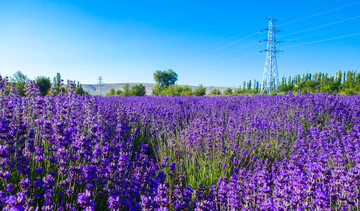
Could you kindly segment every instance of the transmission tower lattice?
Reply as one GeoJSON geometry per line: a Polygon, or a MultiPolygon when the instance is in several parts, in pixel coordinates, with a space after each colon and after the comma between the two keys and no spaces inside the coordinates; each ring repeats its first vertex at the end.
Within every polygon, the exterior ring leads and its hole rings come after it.
{"type": "Polygon", "coordinates": [[[98,80],[99,82],[100,97],[101,95],[102,97],[102,78],[100,75],[98,80]]]}
{"type": "Polygon", "coordinates": [[[263,78],[261,88],[261,94],[267,93],[269,94],[275,91],[277,92],[278,90],[279,79],[277,61],[277,54],[282,51],[277,50],[277,44],[282,41],[278,41],[276,38],[276,34],[280,31],[275,28],[275,24],[274,23],[278,20],[270,18],[266,18],[269,22],[269,27],[264,30],[268,30],[268,38],[263,40],[263,41],[267,41],[267,49],[263,50],[267,52],[266,55],[265,68],[264,66],[263,78]]]}

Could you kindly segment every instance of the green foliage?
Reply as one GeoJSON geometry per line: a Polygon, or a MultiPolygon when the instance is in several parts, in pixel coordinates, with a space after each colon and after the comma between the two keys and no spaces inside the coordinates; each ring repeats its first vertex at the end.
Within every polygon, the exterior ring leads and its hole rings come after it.
{"type": "Polygon", "coordinates": [[[241,95],[246,95],[244,94],[252,95],[259,94],[260,92],[260,85],[259,81],[255,80],[253,81],[249,80],[248,82],[244,81],[243,84],[242,89],[241,87],[237,89],[232,90],[232,92],[231,94],[229,89],[226,94],[224,91],[224,95],[234,95],[234,96],[241,95]]]}
{"type": "Polygon", "coordinates": [[[125,84],[123,87],[123,91],[121,90],[116,90],[113,88],[112,87],[108,93],[106,93],[106,96],[143,96],[146,94],[146,90],[144,85],[143,84],[139,84],[131,86],[131,88],[129,84],[125,84]]]}
{"type": "Polygon", "coordinates": [[[186,85],[182,87],[182,94],[183,96],[187,96],[192,95],[192,88],[186,85]]]}
{"type": "Polygon", "coordinates": [[[252,83],[250,79],[247,83],[247,89],[250,90],[252,89],[252,83]]]}
{"type": "Polygon", "coordinates": [[[114,88],[111,88],[109,92],[104,95],[107,96],[115,96],[116,94],[116,92],[114,88]]]}
{"type": "Polygon", "coordinates": [[[154,79],[157,84],[160,84],[160,88],[166,87],[170,85],[174,85],[177,80],[178,80],[178,75],[171,69],[169,69],[165,71],[157,70],[154,74],[154,79]]]}
{"type": "MultiPolygon", "coordinates": [[[[75,83],[77,82],[73,81],[72,84],[74,92],[79,95],[88,95],[88,91],[84,90],[82,86],[79,82],[75,83]]],[[[66,87],[61,90],[65,93],[69,93],[70,80],[67,80],[67,82],[66,87]]]]}
{"type": "Polygon", "coordinates": [[[83,89],[82,85],[78,82],[77,85],[73,84],[75,85],[74,89],[76,94],[81,95],[87,95],[89,94],[88,91],[83,89]]]}
{"type": "Polygon", "coordinates": [[[231,88],[227,88],[224,92],[224,95],[233,95],[233,90],[231,88]]]}
{"type": "Polygon", "coordinates": [[[246,90],[239,88],[240,89],[235,89],[234,92],[235,97],[236,96],[246,94],[246,90]]]}
{"type": "Polygon", "coordinates": [[[122,97],[123,96],[130,96],[130,85],[129,84],[125,84],[123,87],[122,97]]]}
{"type": "MultiPolygon", "coordinates": [[[[309,92],[311,93],[315,93],[318,91],[325,93],[329,92],[331,94],[335,92],[346,95],[351,94],[360,93],[360,74],[355,71],[351,71],[343,72],[339,70],[334,76],[330,76],[327,74],[319,72],[314,74],[306,73],[301,75],[299,74],[294,76],[284,77],[281,78],[278,89],[280,93],[286,94],[290,91],[297,92],[301,89],[301,93],[309,92]]],[[[249,95],[259,94],[261,90],[260,83],[254,79],[254,82],[248,81],[249,82],[244,81],[242,88],[233,90],[235,95],[251,94],[249,95]]]]}
{"type": "MultiPolygon", "coordinates": [[[[68,93],[68,90],[70,82],[68,79],[67,84],[64,88],[63,79],[62,81],[61,77],[60,73],[57,73],[55,77],[53,79],[53,84],[51,84],[51,81],[49,77],[41,76],[37,76],[33,81],[37,83],[38,87],[39,87],[41,96],[46,96],[44,95],[52,94],[50,90],[52,88],[55,95],[61,93],[59,92],[68,93]]],[[[10,79],[9,88],[10,90],[10,85],[11,87],[13,82],[15,85],[15,89],[17,89],[18,90],[20,95],[24,97],[25,93],[24,88],[26,83],[30,80],[27,76],[20,71],[16,71],[10,79]]],[[[76,94],[81,95],[89,95],[88,91],[84,90],[82,86],[79,82],[75,83],[74,81],[73,85],[73,89],[76,94]]]]}
{"type": "Polygon", "coordinates": [[[146,93],[146,89],[144,85],[142,84],[139,84],[131,86],[131,88],[129,92],[130,95],[133,96],[144,96],[146,93]]]}
{"type": "Polygon", "coordinates": [[[158,70],[153,74],[156,84],[152,91],[152,95],[181,95],[182,90],[180,90],[181,88],[174,86],[176,81],[177,81],[178,75],[171,69],[169,69],[165,71],[158,70]]]}
{"type": "Polygon", "coordinates": [[[355,94],[355,90],[351,89],[352,88],[348,88],[346,89],[345,90],[345,95],[355,94]]]}
{"type": "Polygon", "coordinates": [[[161,95],[161,92],[160,85],[158,82],[152,90],[152,95],[161,95]]]}
{"type": "Polygon", "coordinates": [[[48,94],[50,90],[51,86],[50,78],[43,76],[39,76],[35,78],[35,81],[38,85],[40,89],[41,96],[44,96],[48,94]]]}
{"type": "Polygon", "coordinates": [[[12,82],[24,84],[29,80],[27,76],[25,75],[19,70],[20,71],[15,72],[11,78],[10,76],[10,82],[12,82]]]}
{"type": "Polygon", "coordinates": [[[168,96],[188,96],[193,94],[191,87],[187,86],[171,85],[167,86],[167,87],[160,90],[158,85],[157,84],[153,90],[153,95],[168,96]]]}
{"type": "Polygon", "coordinates": [[[288,77],[287,81],[285,77],[283,77],[279,86],[280,92],[287,94],[291,90],[296,92],[300,89],[302,93],[307,92],[316,93],[318,90],[324,93],[328,92],[331,93],[337,92],[345,94],[360,93],[360,74],[355,71],[350,71],[350,70],[346,72],[339,71],[333,76],[329,76],[328,74],[320,73],[321,72],[313,74],[307,73],[300,76],[299,74],[294,77],[288,77]]]}
{"type": "MultiPolygon", "coordinates": [[[[324,87],[320,87],[320,91],[324,93],[328,93],[327,92],[331,93],[331,87],[329,86],[322,86],[324,87]]],[[[304,93],[303,91],[302,93],[304,93]]]]}
{"type": "Polygon", "coordinates": [[[203,87],[203,85],[198,86],[200,87],[196,87],[193,93],[194,96],[204,96],[206,93],[206,89],[207,88],[203,87]]]}
{"type": "Polygon", "coordinates": [[[60,73],[57,73],[55,77],[53,79],[53,88],[55,89],[55,93],[57,94],[65,90],[61,90],[61,86],[62,82],[60,73]]]}
{"type": "Polygon", "coordinates": [[[120,90],[116,90],[116,96],[121,96],[122,95],[122,91],[120,90]]]}
{"type": "Polygon", "coordinates": [[[15,83],[15,87],[20,91],[20,95],[22,96],[26,95],[25,94],[24,88],[27,81],[29,80],[27,76],[25,75],[19,70],[20,71],[15,72],[11,78],[10,76],[10,82],[11,82],[15,83]]]}
{"type": "Polygon", "coordinates": [[[165,96],[171,95],[174,96],[180,96],[182,93],[182,87],[178,85],[170,85],[168,86],[161,91],[160,95],[165,96]]]}
{"type": "Polygon", "coordinates": [[[210,93],[211,95],[216,96],[220,96],[221,95],[221,91],[217,89],[213,89],[210,93]]]}

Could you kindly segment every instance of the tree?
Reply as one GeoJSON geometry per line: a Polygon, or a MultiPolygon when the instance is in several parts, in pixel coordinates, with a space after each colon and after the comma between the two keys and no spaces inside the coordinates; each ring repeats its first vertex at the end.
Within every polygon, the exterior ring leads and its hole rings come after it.
{"type": "Polygon", "coordinates": [[[255,89],[256,93],[259,93],[259,81],[256,81],[256,88],[255,89]]]}
{"type": "Polygon", "coordinates": [[[146,93],[146,89],[144,85],[142,84],[139,84],[131,86],[131,88],[129,92],[130,95],[133,96],[144,96],[146,93]]]}
{"type": "Polygon", "coordinates": [[[170,85],[165,88],[161,90],[160,95],[163,96],[170,96],[168,95],[175,96],[180,96],[182,94],[182,90],[183,88],[181,86],[177,85],[170,85]]]}
{"type": "Polygon", "coordinates": [[[221,95],[221,91],[217,89],[213,89],[210,93],[212,95],[217,96],[221,95]]]}
{"type": "Polygon", "coordinates": [[[122,96],[122,91],[120,90],[116,90],[116,96],[122,96]]]}
{"type": "Polygon", "coordinates": [[[178,80],[178,75],[171,69],[167,69],[169,70],[163,71],[157,70],[154,74],[154,79],[156,83],[160,85],[160,88],[162,88],[166,87],[170,85],[174,85],[177,80],[178,80]]]}
{"type": "Polygon", "coordinates": [[[27,81],[29,80],[27,76],[25,75],[19,70],[20,71],[15,72],[13,75],[13,77],[10,77],[10,81],[14,83],[15,83],[15,87],[20,90],[20,95],[24,96],[25,94],[24,88],[27,81]]]}
{"type": "Polygon", "coordinates": [[[55,77],[53,79],[53,88],[55,89],[55,93],[57,94],[61,92],[62,91],[66,91],[62,88],[62,90],[59,88],[62,87],[62,82],[61,76],[60,73],[57,73],[55,77]]]}
{"type": "Polygon", "coordinates": [[[75,93],[79,95],[88,95],[88,91],[83,89],[82,85],[78,82],[74,90],[75,90],[75,93]]]}
{"type": "Polygon", "coordinates": [[[60,87],[61,80],[61,76],[60,73],[57,73],[53,80],[53,84],[54,88],[56,88],[60,87]]]}
{"type": "Polygon", "coordinates": [[[250,79],[247,84],[247,88],[249,91],[252,87],[252,83],[250,79]]]}
{"type": "Polygon", "coordinates": [[[122,92],[122,96],[130,96],[130,85],[129,84],[125,84],[123,87],[124,91],[122,92]]]}
{"type": "Polygon", "coordinates": [[[194,92],[193,93],[194,96],[204,96],[206,93],[206,88],[202,86],[204,85],[202,85],[198,86],[200,87],[195,88],[194,92]]]}
{"type": "Polygon", "coordinates": [[[152,91],[153,91],[153,95],[167,96],[171,95],[172,96],[181,96],[181,95],[185,96],[187,95],[191,95],[192,91],[192,89],[188,86],[184,86],[184,87],[177,85],[170,85],[160,90],[159,85],[160,84],[157,84],[152,91]]]}
{"type": "Polygon", "coordinates": [[[192,95],[192,88],[187,85],[186,84],[183,88],[182,86],[182,94],[180,95],[187,96],[192,95]]]}
{"type": "Polygon", "coordinates": [[[40,89],[41,96],[44,96],[48,94],[51,87],[51,85],[50,78],[48,77],[43,76],[39,76],[35,78],[35,81],[38,85],[40,89]]]}
{"type": "Polygon", "coordinates": [[[241,87],[239,87],[239,88],[234,90],[234,95],[236,96],[240,95],[245,94],[245,90],[241,89],[241,87]]]}
{"type": "Polygon", "coordinates": [[[12,82],[24,84],[29,80],[27,76],[25,75],[19,70],[20,71],[15,72],[13,75],[13,77],[10,77],[10,81],[12,82]]]}
{"type": "Polygon", "coordinates": [[[104,95],[107,96],[115,96],[116,92],[115,94],[115,89],[113,88],[111,88],[109,92],[104,95]]]}
{"type": "Polygon", "coordinates": [[[338,88],[340,88],[342,80],[342,72],[339,70],[336,74],[336,84],[338,88]]]}
{"type": "Polygon", "coordinates": [[[345,91],[345,95],[355,94],[355,91],[353,89],[349,88],[347,89],[345,89],[344,93],[345,91]]]}
{"type": "Polygon", "coordinates": [[[360,73],[357,73],[356,78],[356,90],[360,92],[360,73]]]}
{"type": "Polygon", "coordinates": [[[152,95],[160,95],[161,92],[160,85],[158,82],[152,90],[152,95]]]}
{"type": "MultiPolygon", "coordinates": [[[[224,92],[224,95],[232,95],[233,93],[232,89],[231,88],[227,88],[224,92]]],[[[251,81],[250,82],[251,84],[251,81]]]]}

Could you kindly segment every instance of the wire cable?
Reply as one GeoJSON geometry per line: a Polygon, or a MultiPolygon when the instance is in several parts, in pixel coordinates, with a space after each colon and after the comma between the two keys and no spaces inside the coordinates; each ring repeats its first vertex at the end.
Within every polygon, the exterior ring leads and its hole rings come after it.
{"type": "Polygon", "coordinates": [[[294,32],[286,34],[279,36],[277,37],[283,37],[291,35],[300,33],[316,29],[332,25],[348,21],[360,18],[360,16],[356,16],[354,17],[353,17],[341,20],[326,24],[310,28],[294,32]]]}
{"type": "Polygon", "coordinates": [[[281,49],[285,49],[293,47],[301,46],[310,44],[323,42],[333,40],[349,37],[357,36],[360,35],[360,33],[356,33],[352,34],[346,35],[330,38],[319,40],[313,41],[297,44],[282,47],[281,49]]]}
{"type": "Polygon", "coordinates": [[[284,41],[285,43],[292,42],[297,40],[301,40],[305,38],[315,37],[321,35],[327,34],[330,32],[325,32],[327,31],[319,33],[314,34],[310,34],[305,36],[292,38],[293,39],[285,39],[284,41]]]}
{"type": "Polygon", "coordinates": [[[213,60],[216,59],[229,55],[240,50],[253,46],[258,44],[259,43],[255,43],[248,45],[238,48],[235,49],[229,52],[216,56],[206,60],[204,60],[198,63],[192,65],[190,66],[194,66],[202,64],[213,60]]]}
{"type": "Polygon", "coordinates": [[[329,13],[335,11],[348,7],[355,5],[360,3],[360,1],[355,1],[357,2],[353,2],[349,4],[348,4],[332,9],[312,15],[297,19],[283,24],[278,25],[278,27],[287,25],[293,23],[308,19],[314,17],[329,13]]]}
{"type": "Polygon", "coordinates": [[[233,45],[243,40],[251,37],[260,33],[261,32],[257,32],[252,34],[251,34],[247,36],[243,37],[240,39],[234,41],[225,45],[224,45],[212,50],[200,55],[188,60],[187,62],[189,62],[193,61],[197,59],[205,56],[220,50],[232,45],[233,45]]]}
{"type": "MultiPolygon", "coordinates": [[[[278,25],[278,27],[283,26],[305,20],[332,12],[345,8],[356,5],[360,3],[360,1],[356,1],[349,4],[344,5],[328,10],[308,16],[291,21],[283,24],[278,25]]],[[[186,62],[190,62],[220,50],[237,43],[243,40],[251,37],[261,33],[259,31],[254,33],[237,40],[224,45],[219,47],[215,49],[200,55],[189,60],[186,62]]],[[[280,36],[278,37],[283,37],[291,35],[324,27],[335,24],[360,18],[360,16],[355,16],[357,17],[353,17],[341,20],[326,24],[294,32],[280,36]]],[[[315,43],[323,42],[331,40],[337,39],[359,35],[360,33],[355,34],[347,35],[331,38],[320,40],[303,43],[282,47],[281,49],[291,48],[292,47],[305,45],[315,43]]],[[[246,55],[226,62],[216,65],[216,67],[219,66],[237,61],[248,57],[259,53],[251,53],[253,54],[246,55]]],[[[251,30],[246,31],[246,32],[230,37],[226,39],[222,40],[223,41],[229,40],[247,33],[251,31],[251,30]]],[[[216,58],[223,57],[243,48],[239,49],[235,50],[225,54],[215,57],[216,58]]],[[[203,64],[213,59],[208,59],[199,63],[195,64],[196,65],[203,64]]],[[[255,44],[251,44],[251,45],[243,47],[244,48],[251,46],[255,44]]],[[[210,68],[199,70],[202,71],[210,69],[210,68]]]]}
{"type": "MultiPolygon", "coordinates": [[[[285,49],[294,47],[306,45],[310,44],[323,42],[333,40],[349,37],[356,36],[360,35],[360,33],[356,33],[352,34],[335,37],[319,40],[308,42],[297,44],[283,47],[280,49],[285,49]]],[[[230,60],[226,62],[218,64],[209,68],[202,69],[195,71],[191,72],[198,72],[208,70],[214,67],[216,67],[231,63],[238,61],[251,56],[258,54],[257,51],[256,53],[252,53],[232,60],[230,60]]]]}
{"type": "Polygon", "coordinates": [[[258,54],[260,53],[256,52],[254,53],[253,53],[239,57],[235,59],[227,61],[223,63],[217,64],[208,68],[201,69],[197,70],[191,72],[191,74],[195,72],[200,72],[211,69],[215,67],[223,66],[223,65],[231,63],[242,60],[243,59],[247,58],[254,55],[258,54]]]}

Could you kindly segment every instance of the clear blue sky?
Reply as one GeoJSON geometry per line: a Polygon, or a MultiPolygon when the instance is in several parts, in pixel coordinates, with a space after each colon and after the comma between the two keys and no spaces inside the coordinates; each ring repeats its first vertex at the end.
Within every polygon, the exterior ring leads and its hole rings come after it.
{"type": "Polygon", "coordinates": [[[76,80],[82,83],[97,83],[98,76],[102,76],[105,83],[136,82],[153,82],[153,73],[157,70],[173,69],[179,76],[178,84],[225,86],[239,86],[245,80],[254,79],[261,80],[266,55],[257,52],[265,48],[265,43],[257,43],[258,40],[266,38],[267,33],[256,33],[267,26],[266,17],[278,18],[277,27],[283,31],[279,34],[284,52],[279,55],[278,62],[280,76],[289,76],[301,73],[322,71],[333,75],[338,69],[360,71],[360,1],[348,0],[256,1],[197,1],[191,0],[171,1],[78,1],[0,0],[0,71],[2,75],[11,75],[19,69],[31,78],[41,75],[53,78],[58,71],[63,78],[76,80]]]}

